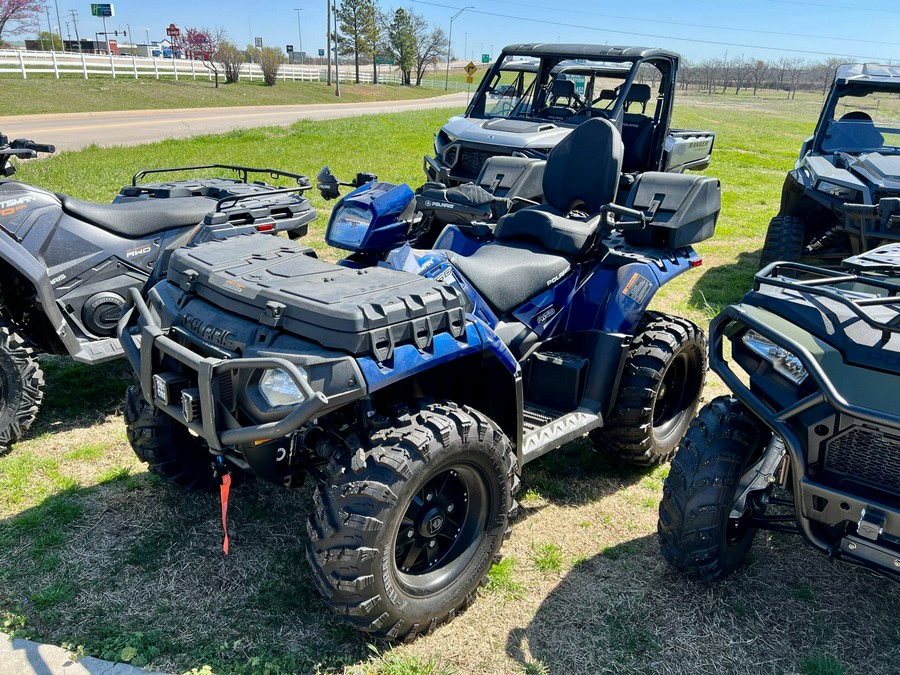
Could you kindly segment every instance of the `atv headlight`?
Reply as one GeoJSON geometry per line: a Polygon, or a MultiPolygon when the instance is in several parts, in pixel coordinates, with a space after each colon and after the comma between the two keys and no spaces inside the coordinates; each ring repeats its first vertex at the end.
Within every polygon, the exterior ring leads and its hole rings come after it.
{"type": "Polygon", "coordinates": [[[337,245],[349,246],[351,249],[360,245],[366,235],[372,220],[372,213],[368,210],[352,205],[339,206],[330,226],[329,238],[337,245]]]}
{"type": "Polygon", "coordinates": [[[753,330],[749,330],[742,336],[742,341],[748,348],[771,364],[776,372],[799,386],[806,379],[808,373],[799,358],[791,352],[777,345],[767,338],[753,330]]]}
{"type": "MultiPolygon", "coordinates": [[[[306,398],[288,372],[281,368],[265,370],[261,375],[258,387],[261,395],[270,406],[277,407],[292,405],[303,402],[306,398]]],[[[306,377],[305,369],[299,368],[302,375],[306,377]]]]}
{"type": "Polygon", "coordinates": [[[818,183],[818,190],[831,196],[844,200],[856,200],[859,195],[859,191],[852,188],[839,185],[828,181],[823,180],[818,183]]]}

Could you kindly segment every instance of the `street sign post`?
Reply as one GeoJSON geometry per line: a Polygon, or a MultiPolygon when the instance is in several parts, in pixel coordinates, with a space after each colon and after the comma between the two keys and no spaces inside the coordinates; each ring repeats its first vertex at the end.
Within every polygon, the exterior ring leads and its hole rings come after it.
{"type": "Polygon", "coordinates": [[[91,12],[92,16],[100,17],[102,18],[115,16],[113,4],[95,3],[91,3],[91,12]]]}
{"type": "Polygon", "coordinates": [[[324,57],[325,55],[325,49],[321,48],[319,48],[318,51],[318,56],[320,57],[324,57]]]}
{"type": "Polygon", "coordinates": [[[481,59],[482,64],[486,64],[490,63],[491,57],[490,59],[490,54],[483,53],[481,59]]]}
{"type": "Polygon", "coordinates": [[[254,43],[256,48],[261,49],[263,46],[263,38],[261,37],[255,37],[254,39],[254,43]]]}
{"type": "Polygon", "coordinates": [[[464,69],[468,77],[472,78],[478,69],[474,63],[470,61],[465,67],[464,69]]]}

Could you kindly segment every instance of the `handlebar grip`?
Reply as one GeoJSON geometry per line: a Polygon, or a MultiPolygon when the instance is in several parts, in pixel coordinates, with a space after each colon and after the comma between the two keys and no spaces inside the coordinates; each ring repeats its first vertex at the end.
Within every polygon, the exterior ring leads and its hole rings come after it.
{"type": "Polygon", "coordinates": [[[14,140],[9,144],[11,148],[18,149],[31,150],[36,152],[54,154],[56,150],[54,145],[37,143],[29,139],[20,138],[14,140]]]}

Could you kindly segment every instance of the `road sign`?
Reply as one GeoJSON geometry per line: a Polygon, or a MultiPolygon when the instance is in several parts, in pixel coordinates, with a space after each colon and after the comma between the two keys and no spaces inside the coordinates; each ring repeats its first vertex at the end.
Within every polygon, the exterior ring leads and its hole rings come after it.
{"type": "Polygon", "coordinates": [[[180,34],[180,30],[173,22],[167,27],[166,32],[167,36],[174,37],[178,37],[180,34]]]}
{"type": "Polygon", "coordinates": [[[101,17],[114,17],[114,6],[111,4],[91,3],[91,12],[92,16],[101,17]]]}
{"type": "Polygon", "coordinates": [[[483,53],[481,59],[482,64],[486,64],[490,63],[490,54],[487,54],[483,53]]]}
{"type": "Polygon", "coordinates": [[[324,57],[325,55],[325,49],[321,48],[319,48],[318,51],[318,56],[320,57],[324,57]]]}
{"type": "Polygon", "coordinates": [[[473,83],[473,76],[467,76],[466,80],[467,84],[469,84],[473,83]]]}
{"type": "Polygon", "coordinates": [[[293,53],[294,49],[293,45],[286,45],[286,52],[289,53],[293,53]]]}
{"type": "Polygon", "coordinates": [[[394,58],[387,56],[377,56],[375,60],[376,65],[394,65],[395,63],[394,58]]]}
{"type": "Polygon", "coordinates": [[[258,48],[262,48],[263,46],[263,38],[261,37],[255,37],[254,39],[255,47],[258,48]]]}
{"type": "Polygon", "coordinates": [[[474,76],[478,69],[474,63],[470,61],[465,67],[464,69],[466,73],[470,78],[474,76]]]}

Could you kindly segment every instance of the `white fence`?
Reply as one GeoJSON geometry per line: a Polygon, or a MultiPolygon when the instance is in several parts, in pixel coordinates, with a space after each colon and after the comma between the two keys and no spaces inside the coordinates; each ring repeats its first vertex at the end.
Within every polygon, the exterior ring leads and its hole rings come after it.
{"type": "MultiPolygon", "coordinates": [[[[26,80],[30,75],[53,75],[56,79],[74,76],[88,79],[92,76],[138,79],[142,77],[182,79],[214,79],[214,74],[200,61],[130,56],[100,55],[83,53],[0,50],[0,74],[15,74],[26,80]]],[[[278,72],[278,80],[319,82],[326,79],[326,71],[323,67],[282,64],[278,72]]],[[[400,77],[393,67],[379,66],[378,80],[380,84],[400,85],[400,77]]],[[[256,63],[248,63],[241,66],[241,78],[251,81],[262,79],[262,71],[256,63]]],[[[354,68],[343,65],[340,69],[340,82],[349,84],[355,80],[354,68]]],[[[369,84],[373,82],[374,74],[369,65],[360,69],[360,82],[369,84]]],[[[421,87],[444,89],[444,81],[437,80],[423,80],[421,87]]],[[[449,82],[449,89],[453,91],[465,90],[466,86],[456,82],[449,82]]],[[[220,78],[224,80],[223,69],[219,67],[220,78]]]]}

